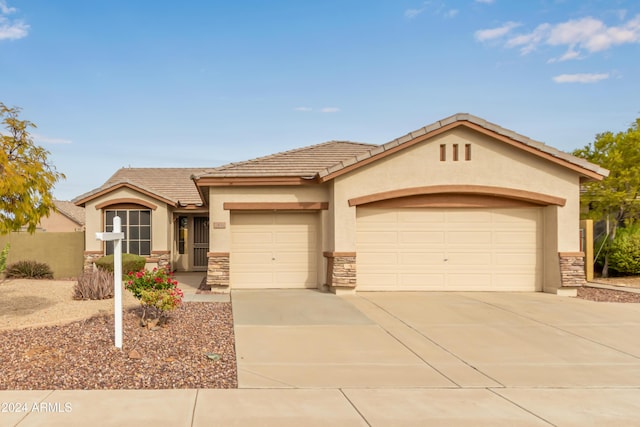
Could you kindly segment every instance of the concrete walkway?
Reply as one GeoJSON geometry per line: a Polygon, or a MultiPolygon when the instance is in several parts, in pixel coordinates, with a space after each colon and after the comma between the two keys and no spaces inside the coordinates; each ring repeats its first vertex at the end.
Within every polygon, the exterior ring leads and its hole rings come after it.
{"type": "Polygon", "coordinates": [[[407,425],[482,426],[563,426],[640,425],[640,304],[599,303],[544,294],[518,293],[365,293],[343,297],[312,291],[236,291],[232,294],[238,363],[239,390],[12,391],[0,391],[0,425],[39,426],[114,425],[205,426],[211,425],[266,426],[367,426],[407,425]],[[17,411],[17,403],[26,413],[17,411]]]}

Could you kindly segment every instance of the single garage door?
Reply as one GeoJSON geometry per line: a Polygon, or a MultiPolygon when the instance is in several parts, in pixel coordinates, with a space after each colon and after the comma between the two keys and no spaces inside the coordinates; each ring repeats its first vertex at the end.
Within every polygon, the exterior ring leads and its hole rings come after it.
{"type": "Polygon", "coordinates": [[[454,208],[443,209],[429,208],[404,208],[388,209],[357,208],[357,290],[435,290],[468,291],[541,291],[542,269],[542,208],[504,208],[488,209],[454,208]]]}
{"type": "Polygon", "coordinates": [[[317,288],[317,213],[302,213],[280,212],[257,213],[231,212],[231,229],[230,280],[232,288],[317,288]]]}

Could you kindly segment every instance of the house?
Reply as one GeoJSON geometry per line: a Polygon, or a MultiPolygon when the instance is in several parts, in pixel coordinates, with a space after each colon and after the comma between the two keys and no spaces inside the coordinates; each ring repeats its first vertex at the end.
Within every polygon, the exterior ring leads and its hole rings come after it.
{"type": "Polygon", "coordinates": [[[85,219],[84,208],[76,205],[70,201],[54,200],[56,211],[52,211],[49,216],[41,218],[37,228],[38,231],[55,232],[70,232],[83,231],[84,229],[85,219]]]}
{"type": "Polygon", "coordinates": [[[108,231],[115,213],[122,217],[126,235],[125,251],[148,255],[149,262],[179,270],[207,272],[206,287],[219,292],[247,288],[317,288],[340,292],[388,290],[539,291],[571,295],[584,281],[584,254],[579,251],[579,183],[604,178],[607,170],[469,114],[456,114],[380,146],[350,142],[333,141],[210,169],[120,169],[104,185],[75,199],[76,205],[86,207],[86,265],[113,249],[93,239],[95,231],[108,231]]]}

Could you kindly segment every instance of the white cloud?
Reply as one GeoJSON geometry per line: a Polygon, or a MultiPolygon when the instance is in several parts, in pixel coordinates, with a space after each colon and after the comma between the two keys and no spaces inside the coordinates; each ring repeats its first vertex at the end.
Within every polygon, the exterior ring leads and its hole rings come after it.
{"type": "Polygon", "coordinates": [[[452,18],[456,16],[459,12],[459,10],[455,9],[450,9],[445,13],[445,17],[450,18],[452,18]]]}
{"type": "Polygon", "coordinates": [[[522,24],[510,21],[499,27],[488,29],[483,30],[479,30],[474,33],[476,40],[481,41],[485,41],[503,37],[512,30],[522,24]]]}
{"type": "Polygon", "coordinates": [[[340,111],[340,108],[334,107],[325,107],[321,109],[320,112],[325,113],[335,113],[340,111]]]}
{"type": "Polygon", "coordinates": [[[418,8],[413,8],[405,10],[404,14],[407,19],[412,19],[425,12],[429,11],[431,15],[440,16],[446,18],[452,18],[458,15],[459,11],[458,9],[450,8],[446,5],[444,1],[440,0],[428,0],[422,2],[422,7],[418,8]]]}
{"type": "Polygon", "coordinates": [[[312,108],[308,107],[297,107],[293,110],[297,111],[306,112],[312,111],[312,108]]]}
{"type": "Polygon", "coordinates": [[[488,4],[492,4],[496,1],[494,0],[475,0],[476,3],[488,4]]]}
{"type": "Polygon", "coordinates": [[[6,15],[16,12],[16,9],[7,5],[5,0],[0,0],[0,13],[6,15]]]}
{"type": "Polygon", "coordinates": [[[576,74],[563,74],[553,77],[553,81],[557,83],[595,83],[599,81],[609,79],[609,73],[578,73],[576,74]]]}
{"type": "Polygon", "coordinates": [[[59,138],[53,138],[44,136],[37,134],[32,134],[34,141],[41,144],[72,144],[72,141],[67,139],[59,138]]]}
{"type": "Polygon", "coordinates": [[[16,9],[8,6],[5,0],[0,0],[0,40],[16,40],[27,36],[30,27],[21,20],[12,20],[7,17],[16,12],[16,9]]]}
{"type": "Polygon", "coordinates": [[[593,53],[607,50],[618,45],[640,43],[640,14],[617,26],[608,26],[601,20],[589,17],[572,20],[556,24],[544,23],[537,26],[533,31],[521,34],[511,35],[511,31],[515,28],[512,22],[507,22],[503,26],[491,29],[479,30],[474,33],[476,40],[483,41],[498,39],[504,39],[504,46],[511,48],[518,48],[523,55],[530,53],[542,45],[557,47],[565,47],[567,51],[559,57],[551,60],[549,62],[563,61],[582,58],[585,53],[593,53]]]}
{"type": "Polygon", "coordinates": [[[420,9],[407,9],[404,13],[405,17],[410,19],[414,18],[422,13],[426,10],[426,8],[422,8],[420,9]]]}

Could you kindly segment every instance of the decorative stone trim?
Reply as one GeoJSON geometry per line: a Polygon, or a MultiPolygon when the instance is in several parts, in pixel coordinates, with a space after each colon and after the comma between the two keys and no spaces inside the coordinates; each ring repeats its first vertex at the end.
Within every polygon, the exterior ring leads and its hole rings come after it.
{"type": "Polygon", "coordinates": [[[356,252],[324,252],[323,254],[327,259],[327,284],[333,292],[339,289],[355,289],[356,285],[356,252]]]}
{"type": "Polygon", "coordinates": [[[199,288],[200,291],[206,291],[229,292],[230,276],[230,254],[227,252],[207,252],[208,264],[206,281],[201,284],[199,288]]]}
{"type": "Polygon", "coordinates": [[[171,271],[171,256],[170,251],[152,251],[152,255],[157,263],[158,269],[162,269],[163,268],[167,270],[167,271],[171,271]]]}
{"type": "Polygon", "coordinates": [[[84,251],[83,255],[84,259],[83,266],[83,272],[90,272],[94,270],[94,265],[95,261],[103,256],[103,251],[84,251]]]}
{"type": "Polygon", "coordinates": [[[577,287],[585,285],[586,282],[584,252],[558,252],[559,257],[561,278],[561,287],[577,287]]]}

